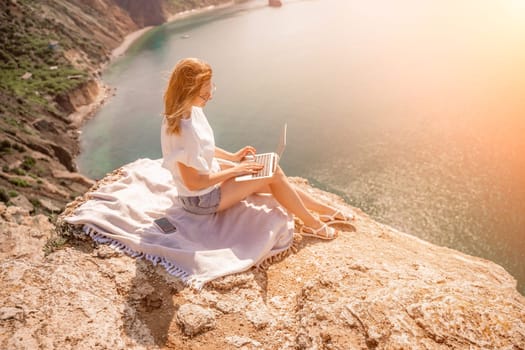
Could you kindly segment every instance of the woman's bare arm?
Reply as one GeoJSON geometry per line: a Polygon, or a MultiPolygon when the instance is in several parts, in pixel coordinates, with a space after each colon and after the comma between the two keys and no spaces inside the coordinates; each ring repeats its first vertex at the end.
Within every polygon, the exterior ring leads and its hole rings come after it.
{"type": "Polygon", "coordinates": [[[187,188],[192,191],[197,191],[214,185],[222,182],[230,178],[243,175],[256,173],[262,169],[263,165],[253,162],[244,162],[232,167],[220,171],[216,173],[200,174],[195,168],[189,167],[178,161],[178,165],[182,180],[187,188]]]}
{"type": "Polygon", "coordinates": [[[217,158],[224,159],[232,161],[235,161],[234,156],[234,154],[216,146],[215,148],[215,152],[214,156],[217,158]]]}
{"type": "Polygon", "coordinates": [[[218,158],[225,159],[230,161],[239,162],[247,155],[250,154],[254,155],[256,152],[255,148],[251,146],[245,146],[245,147],[235,153],[232,153],[222,149],[218,147],[215,147],[215,157],[218,158]]]}

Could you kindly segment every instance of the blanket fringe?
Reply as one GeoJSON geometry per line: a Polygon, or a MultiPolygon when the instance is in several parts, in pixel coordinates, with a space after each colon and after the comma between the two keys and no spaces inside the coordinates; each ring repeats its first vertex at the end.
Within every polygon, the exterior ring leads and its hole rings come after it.
{"type": "Polygon", "coordinates": [[[293,238],[292,244],[285,250],[281,252],[275,254],[268,257],[255,266],[261,270],[266,270],[269,266],[273,264],[281,261],[293,253],[297,253],[301,239],[299,234],[294,233],[293,238]]]}
{"type": "MultiPolygon", "coordinates": [[[[108,237],[103,234],[98,232],[96,228],[87,224],[85,225],[76,225],[67,223],[63,218],[60,222],[61,225],[57,225],[57,232],[62,235],[67,236],[73,236],[82,239],[82,237],[88,237],[98,244],[104,244],[117,251],[125,254],[133,258],[149,260],[155,266],[159,265],[163,267],[167,273],[181,280],[187,286],[193,289],[200,291],[208,281],[191,275],[171,261],[163,257],[137,251],[118,241],[108,237]]],[[[292,244],[285,250],[267,257],[260,263],[255,265],[255,269],[266,270],[269,266],[282,260],[293,253],[297,253],[301,239],[299,234],[294,233],[292,244]]]]}
{"type": "Polygon", "coordinates": [[[116,251],[121,252],[133,258],[144,259],[151,262],[155,266],[159,265],[165,268],[166,272],[171,275],[178,278],[186,285],[197,290],[201,290],[205,283],[205,281],[192,276],[174,263],[166,258],[134,250],[124,244],[123,243],[108,237],[100,233],[94,228],[84,224],[82,232],[96,242],[100,244],[105,244],[116,251]]]}

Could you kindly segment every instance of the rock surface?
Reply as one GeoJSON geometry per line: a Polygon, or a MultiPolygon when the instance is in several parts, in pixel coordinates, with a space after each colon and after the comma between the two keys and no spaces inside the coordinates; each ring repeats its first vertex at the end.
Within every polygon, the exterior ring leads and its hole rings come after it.
{"type": "Polygon", "coordinates": [[[177,312],[177,321],[182,330],[184,334],[191,337],[211,329],[215,328],[215,317],[214,313],[210,310],[206,309],[201,306],[193,304],[185,304],[180,306],[177,312]]]}
{"type": "MultiPolygon", "coordinates": [[[[345,232],[333,242],[297,237],[296,252],[266,268],[257,268],[210,282],[199,292],[188,288],[162,269],[142,260],[137,260],[81,237],[65,239],[58,236],[53,225],[43,215],[29,216],[27,210],[0,204],[0,348],[9,349],[452,349],[525,349],[525,298],[516,291],[516,281],[501,267],[489,261],[466,255],[454,250],[433,245],[374,221],[355,208],[348,208],[358,215],[352,226],[341,227],[345,232]]],[[[333,195],[310,187],[301,179],[293,180],[321,199],[343,207],[342,201],[333,195]]]]}

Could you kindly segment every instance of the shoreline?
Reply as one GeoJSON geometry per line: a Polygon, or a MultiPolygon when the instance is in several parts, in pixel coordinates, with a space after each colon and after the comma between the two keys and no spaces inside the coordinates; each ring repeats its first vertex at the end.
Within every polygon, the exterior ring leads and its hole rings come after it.
{"type": "Polygon", "coordinates": [[[236,2],[232,0],[232,1],[227,2],[219,5],[212,5],[208,6],[184,11],[176,13],[168,17],[167,21],[162,25],[173,22],[177,20],[204,13],[215,10],[218,10],[230,7],[236,4],[236,2]]]}
{"type": "Polygon", "coordinates": [[[76,129],[78,135],[82,134],[80,130],[84,123],[91,119],[98,110],[107,102],[110,97],[114,95],[114,90],[110,86],[106,84],[100,79],[94,79],[94,81],[97,85],[98,88],[98,92],[94,99],[91,103],[78,107],[76,111],[68,115],[68,117],[72,124],[76,129]]]}
{"type": "Polygon", "coordinates": [[[112,50],[109,61],[109,63],[113,61],[117,58],[123,56],[131,45],[138,39],[155,26],[148,26],[135,31],[130,33],[125,36],[123,41],[119,46],[112,50]]]}
{"type": "Polygon", "coordinates": [[[236,4],[235,1],[230,1],[224,4],[216,5],[212,5],[204,7],[187,10],[173,14],[168,17],[165,22],[157,26],[148,26],[127,34],[121,44],[117,47],[111,51],[110,59],[104,66],[111,63],[116,59],[123,56],[132,45],[141,37],[146,33],[152,29],[160,26],[164,25],[186,18],[208,12],[222,9],[230,7],[236,4]]]}

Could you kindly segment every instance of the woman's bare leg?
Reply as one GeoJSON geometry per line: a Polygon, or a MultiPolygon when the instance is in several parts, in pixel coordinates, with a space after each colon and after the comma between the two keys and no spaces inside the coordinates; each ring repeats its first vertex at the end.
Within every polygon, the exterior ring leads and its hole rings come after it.
{"type": "Polygon", "coordinates": [[[317,212],[321,214],[325,214],[329,215],[333,214],[336,210],[336,209],[317,200],[309,194],[303,190],[297,187],[295,187],[295,189],[305,205],[308,209],[317,212]]]}
{"type": "MultiPolygon", "coordinates": [[[[331,215],[335,213],[336,209],[319,201],[303,190],[296,186],[292,185],[293,188],[301,199],[304,205],[307,209],[318,213],[327,215],[331,215]]],[[[257,191],[257,193],[272,193],[270,187],[266,186],[257,191]]]]}
{"type": "MultiPolygon", "coordinates": [[[[304,206],[309,210],[317,212],[321,214],[325,214],[330,215],[334,213],[336,209],[325,204],[317,200],[309,194],[298,187],[292,185],[292,187],[297,193],[303,202],[304,206]]],[[[271,194],[272,192],[271,188],[267,185],[262,185],[264,186],[260,188],[255,192],[260,193],[266,193],[271,194]]],[[[233,165],[229,163],[225,162],[218,162],[222,170],[233,167],[233,165]]],[[[258,183],[255,187],[259,187],[258,183]]],[[[257,181],[256,179],[251,181],[257,181]]]]}
{"type": "Polygon", "coordinates": [[[230,207],[236,203],[242,200],[252,193],[261,192],[269,188],[271,193],[278,202],[289,211],[298,217],[308,226],[314,229],[320,228],[323,223],[314,217],[308,210],[295,188],[289,183],[287,177],[279,167],[272,178],[253,180],[242,182],[236,182],[233,178],[226,181],[221,184],[221,201],[219,205],[218,212],[230,207]]]}

